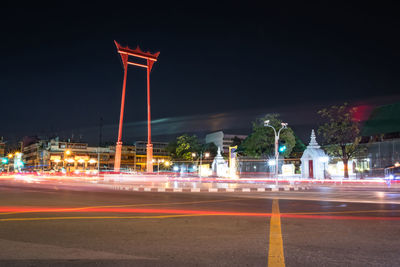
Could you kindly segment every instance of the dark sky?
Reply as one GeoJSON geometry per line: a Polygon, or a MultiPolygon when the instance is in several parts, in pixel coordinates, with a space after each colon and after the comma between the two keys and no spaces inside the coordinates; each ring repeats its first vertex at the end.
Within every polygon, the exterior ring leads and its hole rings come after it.
{"type": "MultiPolygon", "coordinates": [[[[242,2],[197,3],[158,5],[150,3],[140,6],[114,1],[104,5],[62,4],[43,6],[33,5],[3,6],[1,10],[0,76],[2,124],[0,134],[11,140],[21,136],[97,127],[101,116],[106,126],[118,124],[123,70],[113,40],[134,48],[138,45],[145,51],[160,51],[159,61],[154,66],[151,78],[153,119],[173,118],[203,114],[236,113],[248,110],[282,110],[296,106],[300,109],[315,109],[317,105],[344,102],[358,102],[382,97],[390,102],[398,96],[400,66],[399,9],[395,4],[377,2],[373,5],[361,4],[340,4],[336,1],[326,1],[322,4],[305,5],[286,2],[281,6],[242,2]]],[[[141,122],[146,119],[146,81],[145,70],[129,66],[125,115],[125,123],[141,122]]],[[[289,123],[296,120],[296,112],[290,112],[289,123]]]]}

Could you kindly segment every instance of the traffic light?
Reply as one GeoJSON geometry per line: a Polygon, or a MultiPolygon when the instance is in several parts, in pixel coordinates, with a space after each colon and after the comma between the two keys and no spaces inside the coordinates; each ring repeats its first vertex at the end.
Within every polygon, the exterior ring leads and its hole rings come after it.
{"type": "Polygon", "coordinates": [[[287,148],[284,141],[280,141],[279,143],[278,150],[280,153],[284,153],[285,152],[287,148]]]}
{"type": "Polygon", "coordinates": [[[4,157],[1,159],[1,163],[4,164],[8,164],[8,158],[6,157],[4,157]]]}

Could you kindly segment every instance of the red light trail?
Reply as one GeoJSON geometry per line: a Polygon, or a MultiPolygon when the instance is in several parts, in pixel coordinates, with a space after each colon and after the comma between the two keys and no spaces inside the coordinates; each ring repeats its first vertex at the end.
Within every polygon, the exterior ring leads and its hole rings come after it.
{"type": "MultiPolygon", "coordinates": [[[[232,216],[255,217],[266,217],[277,216],[270,213],[257,213],[241,212],[221,211],[199,210],[166,209],[151,209],[129,208],[92,207],[72,208],[37,207],[19,207],[11,206],[9,207],[5,206],[0,208],[1,215],[25,213],[90,213],[114,213],[157,214],[171,214],[188,215],[211,216],[232,216]]],[[[393,217],[387,216],[383,217],[369,216],[354,216],[322,215],[300,214],[280,213],[280,218],[309,219],[342,220],[375,220],[396,221],[400,221],[400,217],[393,217]]],[[[397,212],[396,210],[391,212],[397,212]]],[[[351,212],[350,210],[345,212],[351,212]]],[[[389,213],[392,211],[386,211],[389,213]]],[[[364,211],[368,213],[369,211],[364,211]]],[[[372,213],[375,211],[370,211],[372,213]]]]}

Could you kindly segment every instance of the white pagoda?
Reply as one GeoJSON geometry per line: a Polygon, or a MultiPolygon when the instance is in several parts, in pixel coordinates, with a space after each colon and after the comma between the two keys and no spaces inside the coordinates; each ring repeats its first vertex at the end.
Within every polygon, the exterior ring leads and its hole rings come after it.
{"type": "Polygon", "coordinates": [[[324,179],[324,173],[326,170],[327,159],[329,159],[323,150],[321,149],[316,140],[314,129],[313,128],[311,135],[310,142],[303,154],[301,158],[301,173],[303,178],[309,178],[324,179]]]}
{"type": "Polygon", "coordinates": [[[218,177],[227,177],[228,173],[228,165],[226,161],[224,159],[221,154],[221,149],[219,146],[217,154],[212,163],[212,168],[213,174],[217,176],[218,177]]]}

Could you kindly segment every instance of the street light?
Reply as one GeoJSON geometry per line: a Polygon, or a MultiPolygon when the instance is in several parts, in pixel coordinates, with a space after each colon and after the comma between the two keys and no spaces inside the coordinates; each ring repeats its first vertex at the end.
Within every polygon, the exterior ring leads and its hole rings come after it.
{"type": "Polygon", "coordinates": [[[75,161],[73,159],[71,162],[71,158],[66,157],[69,156],[73,153],[72,152],[70,149],[66,149],[64,152],[64,155],[63,168],[64,166],[67,173],[69,172],[69,168],[68,163],[71,163],[75,161]]]}
{"type": "Polygon", "coordinates": [[[15,156],[14,155],[13,153],[9,153],[8,156],[9,159],[7,163],[7,172],[10,172],[11,159],[15,156]]]}
{"type": "MultiPolygon", "coordinates": [[[[158,160],[153,159],[152,162],[155,163],[156,162],[158,167],[157,170],[157,174],[159,174],[160,167],[159,164],[160,162],[166,164],[164,159],[156,159],[158,160]]],[[[169,163],[168,164],[169,166],[169,163]]]]}
{"type": "Polygon", "coordinates": [[[264,121],[264,127],[269,127],[273,129],[275,137],[275,172],[276,176],[275,180],[276,182],[276,186],[278,186],[278,163],[279,155],[278,146],[280,133],[283,129],[287,129],[287,127],[288,123],[284,123],[284,122],[281,123],[281,127],[278,131],[277,133],[276,128],[271,125],[270,124],[270,120],[268,120],[264,121]]]}
{"type": "MultiPolygon", "coordinates": [[[[202,165],[203,153],[201,150],[199,157],[200,164],[198,165],[200,165],[199,172],[199,176],[201,179],[201,173],[202,167],[201,167],[202,165]]],[[[209,152],[205,152],[204,155],[205,160],[206,158],[210,157],[210,153],[209,152]]],[[[193,152],[192,155],[193,158],[196,157],[196,153],[193,152]]]]}

